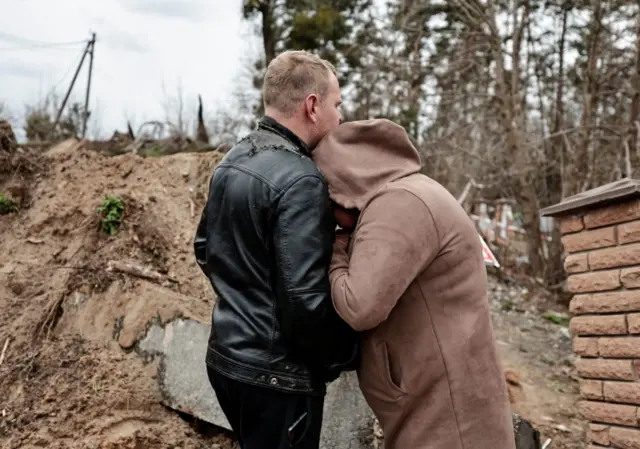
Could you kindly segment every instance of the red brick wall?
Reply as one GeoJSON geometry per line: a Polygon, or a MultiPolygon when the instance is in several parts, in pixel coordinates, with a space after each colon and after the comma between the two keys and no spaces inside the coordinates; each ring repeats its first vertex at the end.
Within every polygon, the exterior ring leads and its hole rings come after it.
{"type": "Polygon", "coordinates": [[[578,357],[577,368],[580,379],[580,412],[589,423],[588,436],[590,449],[605,447],[624,449],[640,449],[640,199],[561,219],[562,241],[567,254],[564,265],[568,276],[568,287],[574,295],[570,307],[573,317],[570,324],[574,350],[578,357]]]}

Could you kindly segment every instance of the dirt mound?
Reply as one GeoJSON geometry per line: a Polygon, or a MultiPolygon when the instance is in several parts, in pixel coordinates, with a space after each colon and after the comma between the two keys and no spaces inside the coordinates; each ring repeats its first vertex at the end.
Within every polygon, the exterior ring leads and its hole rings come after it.
{"type": "MultiPolygon", "coordinates": [[[[0,440],[3,448],[52,447],[94,448],[187,447],[210,447],[227,442],[195,432],[185,420],[160,406],[160,394],[155,377],[155,361],[145,361],[131,350],[152,322],[165,322],[181,315],[208,322],[214,295],[192,258],[192,238],[205,198],[210,173],[222,155],[216,152],[179,154],[160,158],[144,158],[131,154],[109,157],[87,149],[82,141],[68,140],[37,156],[30,172],[13,171],[0,180],[0,191],[21,185],[30,207],[21,207],[18,212],[0,216],[0,351],[7,346],[0,368],[1,387],[0,392],[0,440]],[[104,232],[105,215],[98,210],[107,196],[121,208],[113,236],[104,232]]],[[[11,155],[21,154],[19,147],[11,155]]]]}

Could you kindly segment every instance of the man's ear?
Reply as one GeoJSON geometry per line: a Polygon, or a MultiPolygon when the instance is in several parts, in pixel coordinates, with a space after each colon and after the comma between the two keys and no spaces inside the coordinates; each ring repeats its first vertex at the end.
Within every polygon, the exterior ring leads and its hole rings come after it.
{"type": "Polygon", "coordinates": [[[314,124],[317,123],[318,118],[317,115],[318,97],[314,94],[309,94],[305,99],[304,106],[306,115],[314,124]]]}

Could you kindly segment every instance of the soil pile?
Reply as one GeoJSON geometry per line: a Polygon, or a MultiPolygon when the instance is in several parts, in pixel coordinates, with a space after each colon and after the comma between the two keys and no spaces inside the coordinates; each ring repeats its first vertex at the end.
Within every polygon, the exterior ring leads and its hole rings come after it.
{"type": "Polygon", "coordinates": [[[192,239],[205,198],[211,171],[222,155],[218,153],[185,153],[159,158],[145,158],[130,154],[108,157],[86,148],[83,142],[68,140],[40,154],[14,148],[5,154],[0,191],[19,204],[18,212],[0,216],[0,350],[6,346],[0,368],[0,439],[3,448],[51,447],[70,448],[213,447],[217,444],[230,445],[226,438],[205,436],[175,413],[161,406],[154,361],[145,361],[131,350],[151,322],[165,322],[181,315],[208,322],[214,297],[210,287],[192,258],[192,239]],[[113,236],[105,233],[103,216],[98,210],[107,196],[122,209],[121,223],[111,223],[117,231],[113,236]],[[16,154],[30,164],[15,164],[16,154]]]}

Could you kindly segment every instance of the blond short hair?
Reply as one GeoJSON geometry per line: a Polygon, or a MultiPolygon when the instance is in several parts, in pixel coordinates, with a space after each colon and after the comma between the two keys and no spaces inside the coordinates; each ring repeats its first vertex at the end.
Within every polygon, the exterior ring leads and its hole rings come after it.
{"type": "Polygon", "coordinates": [[[307,51],[301,50],[290,50],[282,53],[271,61],[267,68],[263,84],[263,100],[265,109],[272,108],[287,116],[292,116],[298,106],[309,94],[316,94],[322,102],[328,94],[330,73],[336,74],[336,70],[333,64],[307,51]]]}

